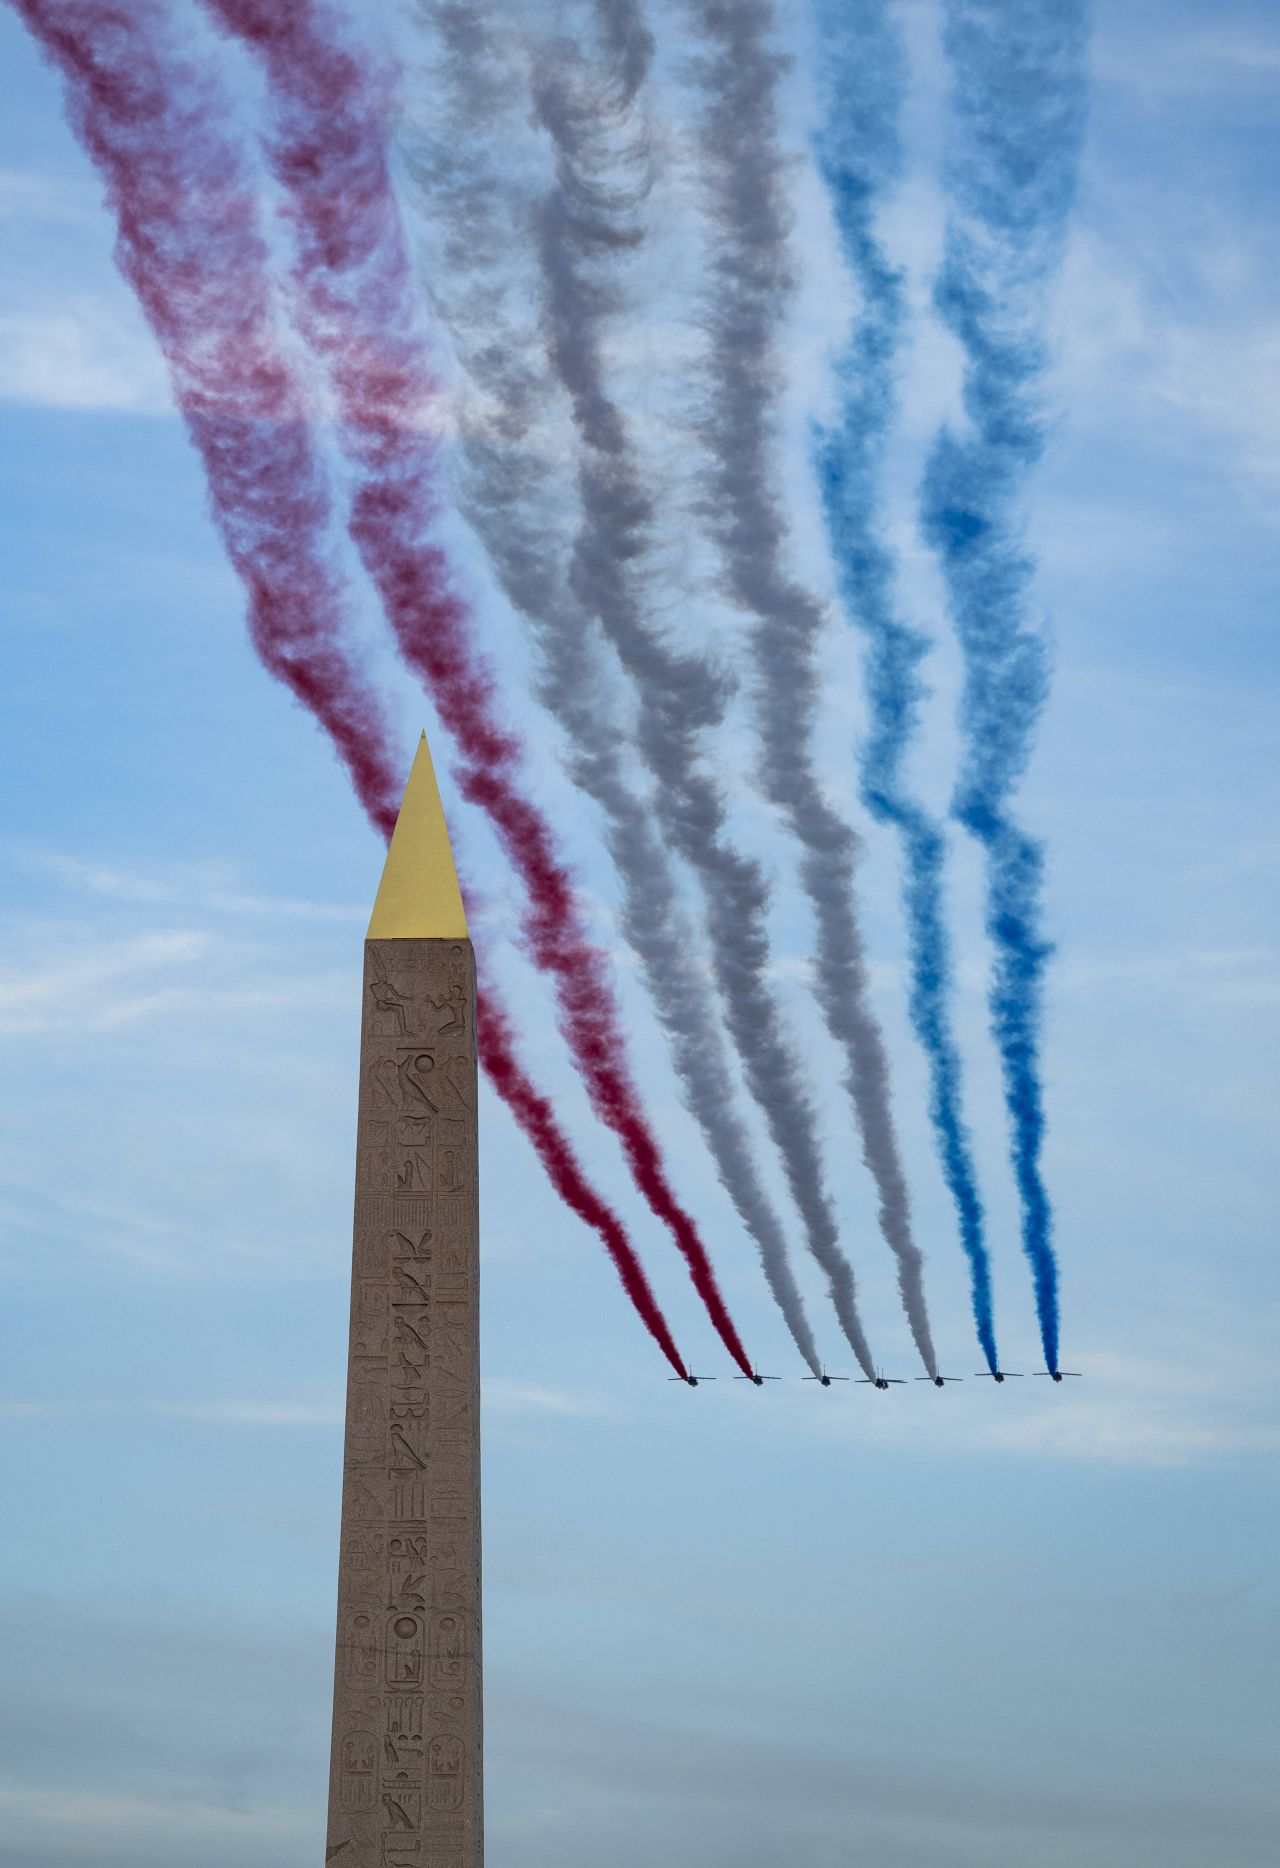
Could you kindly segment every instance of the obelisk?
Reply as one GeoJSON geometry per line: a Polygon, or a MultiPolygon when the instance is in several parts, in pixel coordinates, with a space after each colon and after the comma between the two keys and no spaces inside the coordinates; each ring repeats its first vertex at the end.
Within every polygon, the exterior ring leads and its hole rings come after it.
{"type": "Polygon", "coordinates": [[[477,1110],[474,956],[425,734],[413,763],[365,941],[351,1310],[327,1858],[341,1868],[481,1868],[483,1854],[479,1436],[477,1110]]]}

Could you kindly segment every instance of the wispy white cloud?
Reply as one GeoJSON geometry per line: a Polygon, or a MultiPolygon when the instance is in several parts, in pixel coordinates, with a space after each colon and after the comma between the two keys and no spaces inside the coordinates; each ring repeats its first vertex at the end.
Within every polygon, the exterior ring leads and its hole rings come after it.
{"type": "Polygon", "coordinates": [[[171,1837],[177,1824],[188,1838],[252,1838],[259,1847],[309,1840],[312,1824],[309,1813],[301,1809],[233,1808],[188,1792],[154,1797],[87,1790],[71,1785],[50,1787],[19,1785],[0,1786],[0,1810],[11,1840],[18,1825],[37,1824],[41,1834],[57,1835],[69,1831],[102,1842],[116,1843],[133,1834],[141,1839],[159,1831],[171,1837]]]}
{"type": "Polygon", "coordinates": [[[32,221],[45,224],[102,222],[101,194],[90,184],[36,170],[0,167],[0,218],[12,221],[32,221]]]}
{"type": "Polygon", "coordinates": [[[164,365],[156,348],[127,318],[93,299],[59,300],[56,306],[32,306],[0,312],[0,400],[59,409],[164,415],[172,410],[164,365]]]}
{"type": "MultiPolygon", "coordinates": [[[[341,1425],[345,1413],[339,1399],[328,1403],[250,1400],[62,1400],[13,1398],[0,1401],[0,1421],[15,1423],[87,1417],[165,1418],[207,1425],[324,1428],[341,1425]]],[[[505,1416],[599,1417],[614,1411],[611,1399],[594,1391],[493,1377],[483,1381],[483,1404],[488,1412],[505,1416]]]]}
{"type": "Polygon", "coordinates": [[[1070,954],[1059,963],[1055,990],[1087,996],[1112,989],[1175,992],[1185,1001],[1189,997],[1201,1002],[1269,1006],[1280,1003],[1280,954],[1266,948],[1190,948],[1173,951],[1102,955],[1070,954]]]}
{"type": "Polygon", "coordinates": [[[1113,424],[1124,410],[1166,448],[1191,457],[1209,441],[1222,450],[1242,481],[1280,481],[1280,328],[1261,258],[1236,229],[1206,229],[1196,252],[1194,286],[1174,291],[1169,288],[1167,253],[1130,224],[1136,208],[1124,220],[1125,243],[1088,228],[1079,230],[1069,249],[1056,302],[1059,360],[1055,392],[1061,404],[1070,404],[1073,429],[1113,424]]]}
{"type": "Polygon", "coordinates": [[[348,923],[361,922],[367,915],[367,908],[243,890],[236,885],[236,872],[230,864],[211,862],[193,864],[177,863],[147,870],[132,870],[55,851],[23,850],[16,853],[25,867],[52,876],[65,885],[105,899],[142,905],[160,904],[195,909],[251,919],[348,923]]]}
{"type": "Polygon", "coordinates": [[[1273,1454],[1280,1449],[1280,1428],[1182,1418],[1156,1400],[1119,1407],[1102,1399],[1055,1412],[1047,1405],[1021,1418],[987,1423],[982,1443],[990,1448],[1039,1457],[1145,1466],[1184,1466],[1219,1456],[1273,1454]]]}
{"type": "Polygon", "coordinates": [[[552,1386],[490,1376],[482,1383],[482,1397],[485,1408],[491,1412],[506,1415],[532,1415],[597,1416],[613,1411],[608,1398],[593,1391],[552,1386]]]}
{"type": "Polygon", "coordinates": [[[16,1034],[65,1029],[107,1030],[145,1015],[146,1007],[162,994],[137,991],[137,981],[151,982],[176,969],[187,967],[204,957],[209,949],[207,937],[193,930],[146,932],[102,947],[96,943],[46,959],[34,958],[27,966],[12,966],[0,975],[0,1033],[16,1034]]]}
{"type": "Polygon", "coordinates": [[[100,1400],[74,1401],[42,1401],[14,1399],[0,1401],[0,1420],[16,1423],[89,1417],[163,1418],[212,1425],[305,1428],[341,1426],[344,1411],[338,1402],[323,1404],[243,1400],[207,1401],[122,1401],[100,1400]]]}
{"type": "Polygon", "coordinates": [[[1236,323],[1226,336],[1220,326],[1175,325],[1165,329],[1154,355],[1151,384],[1154,397],[1189,430],[1213,433],[1232,446],[1239,470],[1247,475],[1280,480],[1280,319],[1267,315],[1236,323]]]}
{"type": "Polygon", "coordinates": [[[149,930],[111,940],[94,939],[92,930],[52,927],[42,942],[34,925],[21,943],[30,958],[10,960],[0,972],[0,1036],[30,1036],[71,1031],[102,1035],[161,1016],[223,1014],[266,1008],[326,1007],[337,1002],[344,983],[324,972],[277,973],[257,954],[194,928],[149,930]]]}
{"type": "Polygon", "coordinates": [[[1273,876],[1280,871],[1280,840],[1265,836],[1246,839],[1213,851],[1209,859],[1197,865],[1195,873],[1203,879],[1220,879],[1227,876],[1273,876]]]}
{"type": "Polygon", "coordinates": [[[24,869],[53,879],[72,899],[51,913],[10,916],[3,925],[6,954],[0,965],[0,1036],[38,1035],[75,1029],[99,1035],[163,1016],[225,1014],[263,1008],[328,1007],[343,989],[331,973],[295,967],[282,974],[273,950],[272,931],[281,922],[296,928],[359,925],[367,911],[351,906],[262,893],[240,887],[234,865],[214,862],[131,869],[61,853],[10,846],[10,858],[24,869]]]}
{"type": "Polygon", "coordinates": [[[62,1242],[69,1233],[82,1242],[109,1250],[111,1254],[138,1265],[172,1272],[184,1262],[176,1247],[181,1231],[171,1221],[135,1207],[86,1198],[59,1185],[45,1184],[0,1166],[0,1235],[9,1247],[20,1236],[30,1236],[45,1245],[62,1242]]]}
{"type": "Polygon", "coordinates": [[[931,1408],[925,1436],[918,1412],[894,1391],[856,1416],[820,1416],[817,1429],[829,1436],[917,1450],[925,1442],[930,1454],[1004,1455],[1075,1462],[1154,1467],[1186,1466],[1213,1459],[1274,1454],[1280,1447],[1273,1372],[1237,1346],[1194,1344],[1187,1361],[1174,1362],[1128,1354],[1096,1352],[1074,1358],[1082,1379],[1057,1385],[1029,1375],[999,1390],[984,1381],[943,1392],[950,1405],[931,1408]]]}
{"type": "Polygon", "coordinates": [[[1190,30],[1144,32],[1139,43],[1112,32],[1098,35],[1091,67],[1096,80],[1164,101],[1191,96],[1205,97],[1219,93],[1222,106],[1250,95],[1272,99],[1280,70],[1280,33],[1251,29],[1243,23],[1222,19],[1206,30],[1198,24],[1190,30]]]}
{"type": "Polygon", "coordinates": [[[72,1031],[103,1035],[161,1017],[223,1015],[261,1009],[326,1008],[339,1003],[350,982],[323,971],[276,973],[257,955],[240,951],[210,933],[191,930],[142,932],[104,945],[84,938],[78,944],[63,940],[61,952],[49,959],[35,954],[26,965],[11,963],[0,975],[0,1036],[34,1036],[72,1031]]]}

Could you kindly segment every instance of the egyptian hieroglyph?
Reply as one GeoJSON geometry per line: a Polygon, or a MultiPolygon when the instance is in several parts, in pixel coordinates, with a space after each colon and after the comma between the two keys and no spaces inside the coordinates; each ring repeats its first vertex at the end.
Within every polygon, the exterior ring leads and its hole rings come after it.
{"type": "Polygon", "coordinates": [[[348,1868],[479,1868],[483,1857],[478,1334],[478,1224],[474,960],[425,738],[414,764],[365,944],[351,1309],[327,1860],[348,1868]]]}

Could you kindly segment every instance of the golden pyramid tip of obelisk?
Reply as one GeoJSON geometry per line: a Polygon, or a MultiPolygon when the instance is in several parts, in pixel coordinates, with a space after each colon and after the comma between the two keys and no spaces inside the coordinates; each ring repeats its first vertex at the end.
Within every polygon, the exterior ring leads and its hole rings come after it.
{"type": "Polygon", "coordinates": [[[432,761],[424,731],[411,768],[378,889],[366,937],[372,940],[403,938],[468,938],[465,912],[432,761]]]}

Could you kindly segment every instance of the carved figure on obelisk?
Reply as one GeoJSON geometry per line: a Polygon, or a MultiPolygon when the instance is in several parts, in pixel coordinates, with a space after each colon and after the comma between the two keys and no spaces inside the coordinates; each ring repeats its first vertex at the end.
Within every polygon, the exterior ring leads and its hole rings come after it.
{"type": "Polygon", "coordinates": [[[475,977],[473,953],[430,756],[423,735],[408,781],[365,942],[352,1284],[327,1861],[345,1868],[481,1868],[483,1858],[478,1325],[478,1224],[475,977]]]}

